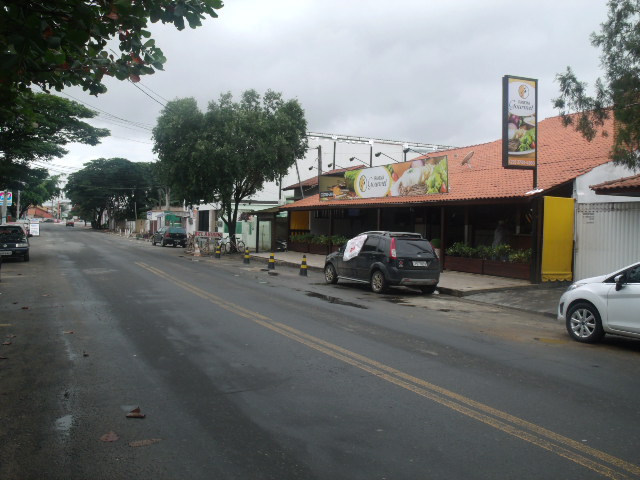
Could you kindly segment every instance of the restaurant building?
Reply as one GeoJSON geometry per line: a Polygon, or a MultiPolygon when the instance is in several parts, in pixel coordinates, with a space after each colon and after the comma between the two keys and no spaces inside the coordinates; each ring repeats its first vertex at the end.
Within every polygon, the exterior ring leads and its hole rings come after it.
{"type": "MultiPolygon", "coordinates": [[[[608,120],[593,141],[588,141],[571,127],[564,127],[561,117],[553,117],[537,122],[537,168],[533,170],[503,168],[503,140],[434,152],[406,162],[374,168],[387,170],[392,178],[390,189],[396,189],[391,196],[382,183],[363,179],[386,177],[383,170],[358,171],[358,167],[335,170],[285,188],[295,193],[304,189],[306,196],[279,208],[289,212],[289,240],[303,234],[333,238],[337,236],[351,237],[368,230],[412,231],[421,233],[440,249],[443,268],[525,278],[535,283],[573,280],[576,202],[585,186],[576,180],[598,167],[611,164],[609,156],[612,145],[613,123],[608,120]],[[494,246],[498,244],[508,245],[510,254],[519,252],[511,262],[506,254],[500,258],[486,258],[472,266],[464,267],[459,261],[461,244],[474,249],[494,246]],[[520,263],[518,273],[508,272],[505,264],[500,271],[498,263],[520,263]],[[379,188],[380,196],[363,196],[363,189],[379,188]],[[450,253],[455,245],[459,251],[450,253]]],[[[600,177],[592,185],[624,176],[616,166],[604,170],[609,177],[600,177]]]]}

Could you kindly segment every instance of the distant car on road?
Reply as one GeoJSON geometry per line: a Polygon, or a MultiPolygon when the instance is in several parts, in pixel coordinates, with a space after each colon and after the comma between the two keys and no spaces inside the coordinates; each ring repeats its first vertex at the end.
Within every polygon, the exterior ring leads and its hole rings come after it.
{"type": "Polygon", "coordinates": [[[640,338],[640,262],[626,267],[615,272],[574,282],[561,297],[559,301],[557,318],[565,322],[567,331],[574,340],[585,343],[594,343],[602,339],[606,333],[636,338],[640,338]]]}
{"type": "Polygon", "coordinates": [[[12,258],[22,258],[24,262],[29,261],[29,246],[30,248],[27,232],[19,225],[0,225],[0,255],[3,259],[12,258]]]}
{"type": "Polygon", "coordinates": [[[186,245],[187,237],[186,230],[182,227],[168,226],[166,227],[161,227],[158,231],[154,233],[151,239],[152,245],[155,246],[158,242],[162,246],[171,245],[185,247],[186,245]]]}
{"type": "Polygon", "coordinates": [[[383,293],[390,286],[406,286],[420,288],[423,293],[430,294],[436,290],[440,275],[440,262],[430,242],[417,233],[380,231],[370,231],[359,235],[348,242],[346,246],[326,257],[324,270],[326,283],[335,284],[340,279],[370,284],[372,291],[376,293],[383,293]]]}
{"type": "Polygon", "coordinates": [[[66,222],[66,226],[70,226],[73,227],[74,225],[74,221],[72,220],[67,220],[66,222]]]}

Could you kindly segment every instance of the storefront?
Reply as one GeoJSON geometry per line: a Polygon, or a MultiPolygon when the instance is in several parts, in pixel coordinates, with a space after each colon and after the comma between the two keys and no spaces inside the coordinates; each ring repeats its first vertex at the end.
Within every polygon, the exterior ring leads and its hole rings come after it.
{"type": "MultiPolygon", "coordinates": [[[[440,246],[445,270],[463,268],[453,263],[455,247],[466,246],[458,254],[465,258],[482,257],[489,247],[508,245],[500,260],[508,264],[510,257],[528,265],[519,269],[533,282],[563,280],[571,280],[572,274],[575,178],[607,162],[612,138],[600,135],[590,143],[571,128],[564,127],[559,116],[538,123],[537,171],[502,168],[502,141],[442,151],[418,158],[427,166],[421,173],[408,170],[420,166],[415,163],[411,166],[395,164],[378,168],[375,172],[346,169],[334,171],[318,179],[318,193],[282,207],[289,212],[289,235],[315,237],[350,237],[367,230],[417,231],[430,238],[436,247],[440,246]],[[379,188],[380,196],[365,196],[364,189],[379,188]],[[390,185],[385,185],[385,168],[389,171],[390,185]],[[368,185],[368,178],[376,181],[368,185]]],[[[477,274],[497,269],[487,258],[484,266],[476,267],[477,274]]],[[[300,188],[295,184],[288,189],[300,188]]]]}

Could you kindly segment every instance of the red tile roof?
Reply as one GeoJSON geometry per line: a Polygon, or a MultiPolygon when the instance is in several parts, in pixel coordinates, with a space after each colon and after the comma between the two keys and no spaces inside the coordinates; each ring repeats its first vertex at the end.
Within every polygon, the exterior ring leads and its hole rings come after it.
{"type": "Polygon", "coordinates": [[[590,188],[600,195],[612,195],[635,196],[640,196],[640,174],[632,176],[621,178],[620,179],[604,182],[600,184],[590,186],[590,188]]]}
{"type": "MultiPolygon", "coordinates": [[[[502,167],[502,140],[489,143],[436,152],[430,156],[448,155],[449,193],[414,196],[371,198],[360,198],[341,200],[320,201],[319,196],[315,195],[282,207],[287,210],[339,207],[340,206],[373,206],[424,203],[433,203],[522,198],[533,190],[533,170],[507,169],[502,167]],[[460,164],[470,152],[474,153],[468,165],[460,164]]],[[[602,164],[609,162],[609,155],[612,144],[612,120],[607,121],[604,127],[594,140],[589,142],[571,126],[565,128],[560,117],[554,117],[538,122],[538,188],[543,190],[534,194],[541,194],[550,189],[566,183],[602,164]],[[602,131],[609,132],[609,135],[601,135],[602,131]]],[[[317,184],[317,176],[313,179],[317,184]]]]}

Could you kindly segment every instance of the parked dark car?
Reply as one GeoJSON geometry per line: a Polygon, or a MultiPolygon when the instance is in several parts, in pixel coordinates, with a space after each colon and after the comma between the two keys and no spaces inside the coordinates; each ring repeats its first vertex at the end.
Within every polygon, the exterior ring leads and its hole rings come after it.
{"type": "Polygon", "coordinates": [[[440,262],[430,242],[417,233],[379,231],[365,232],[351,240],[337,252],[329,254],[326,258],[324,270],[326,283],[335,284],[340,279],[370,284],[372,291],[376,293],[382,293],[390,286],[404,286],[420,288],[423,293],[430,294],[436,290],[440,275],[440,262]],[[366,237],[359,252],[352,258],[345,260],[344,256],[355,243],[363,240],[362,236],[366,237]]]}
{"type": "Polygon", "coordinates": [[[66,222],[66,226],[70,226],[73,227],[74,225],[74,221],[72,220],[67,220],[66,222]]]}
{"type": "Polygon", "coordinates": [[[4,259],[11,258],[22,258],[24,262],[29,261],[29,242],[27,233],[20,225],[0,225],[0,254],[4,259]]]}
{"type": "Polygon", "coordinates": [[[152,235],[151,241],[154,246],[158,243],[162,246],[171,245],[185,247],[186,245],[187,237],[186,230],[181,227],[170,226],[166,227],[162,227],[152,235]]]}

